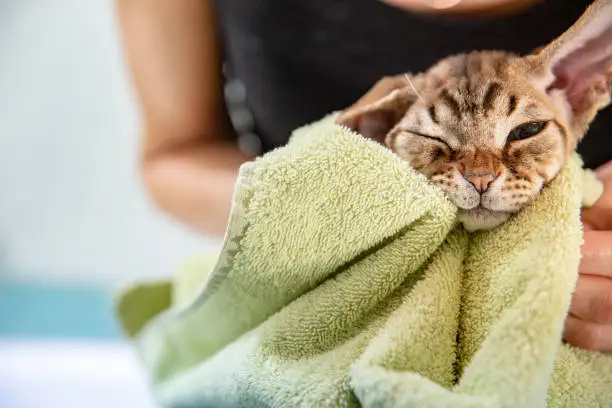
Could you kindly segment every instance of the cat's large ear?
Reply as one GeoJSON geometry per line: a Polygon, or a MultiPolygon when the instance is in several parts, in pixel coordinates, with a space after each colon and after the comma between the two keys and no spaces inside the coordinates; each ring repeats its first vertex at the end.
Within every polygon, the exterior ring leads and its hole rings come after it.
{"type": "Polygon", "coordinates": [[[535,75],[535,82],[555,101],[568,123],[580,138],[598,111],[610,103],[610,82],[612,78],[612,0],[599,0],[594,2],[573,26],[553,42],[522,60],[528,65],[529,72],[535,75]]]}
{"type": "Polygon", "coordinates": [[[412,89],[406,86],[392,91],[385,96],[370,103],[362,104],[349,108],[342,113],[338,118],[336,123],[343,125],[359,133],[365,137],[383,143],[386,136],[393,127],[400,121],[416,98],[412,89]]]}

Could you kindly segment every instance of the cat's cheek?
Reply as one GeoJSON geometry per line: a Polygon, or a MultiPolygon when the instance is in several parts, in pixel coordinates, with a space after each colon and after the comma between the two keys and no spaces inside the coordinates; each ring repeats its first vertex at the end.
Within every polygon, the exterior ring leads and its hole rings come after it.
{"type": "Polygon", "coordinates": [[[503,188],[506,181],[506,177],[502,176],[496,179],[489,187],[486,193],[482,195],[481,200],[482,206],[488,209],[495,211],[508,211],[504,198],[503,188]]]}
{"type": "Polygon", "coordinates": [[[545,182],[549,182],[557,176],[561,169],[562,163],[558,161],[554,161],[549,164],[539,166],[538,173],[545,182]]]}
{"type": "Polygon", "coordinates": [[[468,210],[475,208],[480,205],[481,199],[480,194],[475,190],[471,184],[459,177],[456,177],[451,188],[446,191],[450,199],[461,209],[468,210]]]}
{"type": "Polygon", "coordinates": [[[508,147],[504,155],[505,163],[514,173],[531,181],[536,182],[542,181],[546,182],[552,180],[558,173],[561,169],[565,161],[565,146],[561,135],[551,132],[529,140],[525,143],[515,144],[508,147]]]}
{"type": "Polygon", "coordinates": [[[521,150],[513,146],[510,146],[504,151],[503,156],[503,162],[505,166],[510,172],[514,174],[523,176],[528,169],[528,164],[525,160],[525,157],[521,154],[521,150]]]}
{"type": "Polygon", "coordinates": [[[518,195],[525,196],[525,198],[529,195],[528,191],[531,189],[531,185],[524,181],[513,176],[509,171],[506,171],[492,183],[486,193],[482,197],[482,206],[493,211],[506,212],[516,212],[522,205],[518,199],[518,195]]]}
{"type": "Polygon", "coordinates": [[[426,168],[432,162],[427,156],[423,154],[423,148],[422,144],[412,138],[408,137],[403,133],[400,133],[394,141],[388,145],[391,150],[402,159],[408,162],[416,170],[423,173],[428,176],[426,168]]]}
{"type": "Polygon", "coordinates": [[[480,199],[474,189],[463,185],[462,178],[455,172],[451,170],[441,170],[439,169],[428,176],[431,181],[444,191],[450,200],[461,209],[470,209],[476,207],[479,203],[480,199]]]}
{"type": "Polygon", "coordinates": [[[531,202],[538,194],[541,184],[530,184],[529,187],[523,186],[521,188],[513,187],[508,188],[506,187],[498,191],[492,191],[488,194],[484,196],[482,202],[485,207],[495,211],[509,212],[513,213],[519,211],[531,202]]]}
{"type": "Polygon", "coordinates": [[[559,143],[550,148],[549,154],[543,155],[538,162],[539,168],[537,172],[541,175],[545,182],[549,182],[557,176],[565,164],[568,156],[565,151],[565,144],[559,143]]]}
{"type": "Polygon", "coordinates": [[[484,207],[489,209],[493,211],[514,213],[520,209],[522,205],[510,196],[506,194],[500,195],[483,197],[482,203],[484,207]]]}

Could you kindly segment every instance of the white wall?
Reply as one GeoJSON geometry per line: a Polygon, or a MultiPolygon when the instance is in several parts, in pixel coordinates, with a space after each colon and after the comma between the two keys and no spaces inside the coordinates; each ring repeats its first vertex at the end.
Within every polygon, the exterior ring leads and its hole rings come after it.
{"type": "Polygon", "coordinates": [[[207,250],[216,242],[197,237],[159,213],[148,201],[142,190],[136,169],[138,126],[136,111],[122,57],[111,0],[16,0],[0,2],[0,267],[2,274],[20,278],[114,282],[147,276],[168,275],[187,256],[207,250]]]}

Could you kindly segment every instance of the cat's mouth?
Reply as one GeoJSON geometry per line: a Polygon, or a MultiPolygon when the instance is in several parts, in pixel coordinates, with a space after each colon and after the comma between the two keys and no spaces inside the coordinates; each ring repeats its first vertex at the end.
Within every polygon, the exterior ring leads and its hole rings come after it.
{"type": "Polygon", "coordinates": [[[490,216],[498,212],[487,208],[485,207],[481,204],[479,204],[479,205],[471,209],[467,210],[461,210],[471,215],[481,217],[485,217],[490,216]]]}
{"type": "Polygon", "coordinates": [[[476,207],[468,210],[463,209],[459,209],[458,217],[460,222],[462,222],[467,231],[487,230],[492,229],[504,223],[509,218],[511,214],[510,212],[496,211],[491,210],[484,207],[481,204],[476,207]]]}

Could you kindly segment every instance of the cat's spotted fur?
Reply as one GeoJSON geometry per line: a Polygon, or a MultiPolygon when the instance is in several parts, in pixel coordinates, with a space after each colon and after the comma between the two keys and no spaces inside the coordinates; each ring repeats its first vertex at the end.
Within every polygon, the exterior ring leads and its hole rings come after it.
{"type": "Polygon", "coordinates": [[[610,102],[610,80],[612,76],[612,0],[601,0],[595,2],[580,20],[560,38],[533,55],[522,57],[502,52],[474,52],[444,59],[422,74],[406,77],[405,85],[374,103],[349,109],[340,116],[339,122],[369,137],[379,140],[442,188],[460,209],[460,218],[469,230],[488,229],[500,224],[535,198],[542,188],[558,174],[598,111],[610,102]]]}

